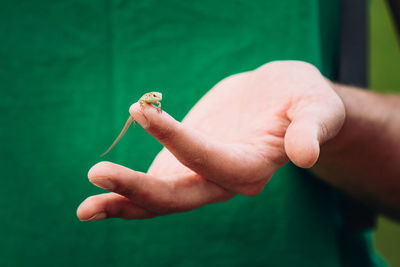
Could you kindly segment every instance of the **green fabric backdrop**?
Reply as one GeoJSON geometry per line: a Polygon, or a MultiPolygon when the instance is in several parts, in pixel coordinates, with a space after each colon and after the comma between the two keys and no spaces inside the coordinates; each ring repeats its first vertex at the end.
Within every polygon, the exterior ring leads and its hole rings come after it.
{"type": "MultiPolygon", "coordinates": [[[[342,236],[337,194],[329,187],[307,173],[288,164],[276,174],[263,192],[256,197],[237,197],[229,202],[207,206],[195,211],[142,221],[109,220],[87,223],[80,222],[75,215],[77,206],[88,195],[104,192],[87,182],[87,172],[121,129],[128,114],[128,107],[145,92],[156,89],[164,94],[163,109],[180,120],[194,103],[213,85],[228,75],[252,69],[271,60],[292,59],[303,60],[313,63],[328,77],[334,78],[339,14],[338,1],[295,0],[247,1],[97,1],[8,1],[0,1],[0,112],[1,165],[2,175],[1,195],[0,266],[202,266],[206,265],[327,266],[368,266],[373,263],[370,258],[370,232],[363,232],[342,236]],[[358,241],[353,253],[344,252],[342,244],[348,239],[358,241]]],[[[162,146],[140,128],[132,128],[106,159],[144,172],[162,146]]]]}

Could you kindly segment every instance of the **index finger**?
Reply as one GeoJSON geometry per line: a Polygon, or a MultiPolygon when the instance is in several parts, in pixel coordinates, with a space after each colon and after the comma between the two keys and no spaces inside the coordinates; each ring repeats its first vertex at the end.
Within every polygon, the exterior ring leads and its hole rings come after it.
{"type": "Polygon", "coordinates": [[[153,136],[161,143],[183,164],[195,172],[208,179],[224,187],[243,194],[230,186],[232,184],[237,185],[240,180],[244,177],[251,177],[251,168],[254,164],[251,157],[243,157],[244,154],[250,153],[250,149],[244,145],[240,146],[225,144],[214,140],[189,127],[184,125],[177,121],[164,111],[160,112],[148,105],[141,106],[135,102],[130,108],[130,112],[133,118],[149,133],[153,136]]]}

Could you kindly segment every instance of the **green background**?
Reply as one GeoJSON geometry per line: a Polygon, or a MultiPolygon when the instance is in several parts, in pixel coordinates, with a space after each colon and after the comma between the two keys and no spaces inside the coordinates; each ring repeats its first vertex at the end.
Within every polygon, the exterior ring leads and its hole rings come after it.
{"type": "MultiPolygon", "coordinates": [[[[216,264],[229,266],[242,264],[284,266],[368,266],[370,253],[363,247],[369,245],[370,232],[343,233],[336,192],[304,171],[289,164],[279,170],[263,193],[253,198],[238,197],[225,203],[210,205],[194,211],[143,221],[125,221],[116,219],[89,223],[78,222],[75,212],[77,206],[88,195],[105,192],[87,182],[87,172],[125,123],[128,106],[146,91],[161,88],[164,95],[163,108],[179,120],[207,90],[227,75],[251,69],[271,60],[284,59],[304,60],[313,63],[328,77],[332,77],[336,58],[337,30],[334,26],[339,18],[337,1],[292,0],[248,1],[207,1],[198,2],[148,0],[144,1],[107,0],[103,1],[10,1],[0,1],[0,32],[2,37],[0,45],[0,112],[0,123],[2,185],[0,189],[1,221],[0,266],[90,266],[193,265],[216,264]],[[351,240],[359,247],[348,245],[351,240]]],[[[117,146],[105,159],[145,172],[161,145],[137,126],[117,146]]]]}
{"type": "MultiPolygon", "coordinates": [[[[392,21],[385,0],[373,0],[371,5],[370,14],[371,23],[370,24],[370,56],[370,85],[373,90],[381,92],[400,92],[400,48],[398,40],[396,37],[394,25],[392,21]]],[[[400,227],[399,223],[390,220],[382,217],[378,221],[378,226],[375,237],[377,248],[391,266],[396,267],[400,266],[400,227]]]]}
{"type": "MultiPolygon", "coordinates": [[[[1,117],[0,139],[2,144],[1,168],[3,176],[0,197],[2,215],[0,266],[111,266],[172,266],[237,265],[304,266],[340,266],[342,262],[369,263],[373,253],[363,248],[370,243],[370,232],[343,232],[339,203],[335,190],[289,163],[279,170],[262,193],[253,198],[238,196],[227,202],[206,206],[193,211],[145,220],[130,220],[112,219],[95,222],[80,222],[75,215],[79,203],[90,195],[105,192],[89,183],[87,176],[88,169],[100,160],[99,156],[110,144],[125,122],[129,106],[144,93],[153,90],[159,90],[164,94],[163,109],[179,121],[200,97],[219,81],[229,75],[252,69],[272,60],[294,59],[307,61],[315,65],[328,77],[334,76],[339,15],[339,1],[291,0],[248,1],[244,0],[203,1],[149,0],[140,1],[106,0],[23,1],[3,0],[0,4],[0,35],[4,37],[0,44],[1,117]],[[355,241],[356,246],[344,249],[348,241],[355,241]]],[[[162,146],[138,126],[131,130],[104,159],[144,172],[162,146]]]]}

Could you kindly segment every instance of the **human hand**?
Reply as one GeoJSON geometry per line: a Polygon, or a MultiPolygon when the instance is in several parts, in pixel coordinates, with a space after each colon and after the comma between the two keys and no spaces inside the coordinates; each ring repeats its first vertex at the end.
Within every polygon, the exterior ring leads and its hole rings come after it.
{"type": "Polygon", "coordinates": [[[82,220],[96,220],[112,217],[131,219],[146,218],[194,209],[210,203],[225,201],[237,194],[252,196],[258,194],[276,171],[290,160],[299,167],[308,168],[314,165],[318,158],[320,145],[336,135],[344,122],[345,114],[343,103],[327,81],[316,68],[307,63],[294,61],[279,61],[266,64],[256,70],[231,76],[220,82],[197,103],[180,124],[165,112],[160,113],[150,106],[141,107],[136,103],[130,107],[130,113],[144,129],[162,143],[165,147],[157,156],[146,174],[109,162],[101,162],[92,167],[88,175],[91,182],[100,187],[112,192],[90,197],[81,204],[77,211],[78,217],[82,220]]]}

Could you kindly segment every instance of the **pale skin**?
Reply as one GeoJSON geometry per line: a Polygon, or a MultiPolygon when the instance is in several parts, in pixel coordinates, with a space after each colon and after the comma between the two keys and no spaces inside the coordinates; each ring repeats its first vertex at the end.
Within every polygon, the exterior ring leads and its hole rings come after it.
{"type": "Polygon", "coordinates": [[[137,102],[131,106],[130,113],[143,128],[166,147],[155,158],[147,173],[140,172],[109,162],[100,162],[91,168],[88,175],[92,183],[111,192],[89,197],[79,207],[77,213],[81,220],[98,220],[113,217],[129,219],[141,219],[190,210],[209,204],[228,200],[238,194],[249,196],[257,195],[267,184],[273,174],[290,160],[299,167],[310,168],[328,183],[368,204],[375,209],[395,218],[400,218],[400,143],[399,139],[400,125],[400,100],[398,96],[380,95],[334,84],[323,77],[315,67],[307,63],[295,61],[281,61],[266,64],[252,71],[231,76],[223,80],[211,89],[193,108],[181,123],[174,119],[165,112],[160,113],[148,104],[141,108],[137,102]]]}
{"type": "MultiPolygon", "coordinates": [[[[150,104],[157,104],[156,108],[160,113],[161,111],[161,105],[160,101],[162,100],[162,94],[159,92],[151,92],[144,94],[138,101],[138,102],[142,108],[143,107],[145,103],[150,104]]],[[[129,116],[122,130],[116,139],[112,144],[107,150],[107,151],[102,154],[101,157],[105,155],[116,145],[126,132],[128,129],[131,123],[135,124],[135,121],[132,116],[129,116]]]]}

